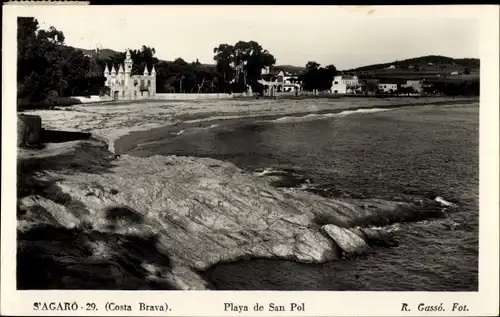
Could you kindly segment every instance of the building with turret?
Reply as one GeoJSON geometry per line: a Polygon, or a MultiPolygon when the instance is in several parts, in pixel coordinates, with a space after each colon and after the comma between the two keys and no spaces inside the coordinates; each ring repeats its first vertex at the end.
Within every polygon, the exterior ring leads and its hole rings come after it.
{"type": "Polygon", "coordinates": [[[156,95],[156,71],[154,65],[153,65],[150,73],[146,65],[142,75],[131,75],[133,63],[130,52],[127,48],[126,58],[123,64],[119,65],[118,72],[113,64],[110,71],[106,63],[104,74],[106,79],[105,86],[110,88],[110,94],[113,100],[128,100],[151,99],[156,95]]]}

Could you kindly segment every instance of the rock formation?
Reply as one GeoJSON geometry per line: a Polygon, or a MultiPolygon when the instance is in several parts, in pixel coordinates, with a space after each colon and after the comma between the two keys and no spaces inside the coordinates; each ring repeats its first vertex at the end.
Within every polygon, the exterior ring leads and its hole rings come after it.
{"type": "Polygon", "coordinates": [[[34,115],[19,114],[17,121],[17,146],[26,147],[37,147],[41,145],[41,133],[42,129],[41,126],[42,122],[40,116],[34,115]]]}
{"type": "MultiPolygon", "coordinates": [[[[217,263],[253,258],[270,258],[316,263],[340,259],[342,253],[362,254],[378,241],[391,237],[380,235],[367,227],[374,225],[383,225],[421,213],[421,209],[406,204],[377,200],[354,200],[328,199],[296,189],[274,188],[264,179],[246,173],[232,164],[212,159],[169,156],[156,156],[141,158],[123,155],[116,159],[107,151],[107,145],[96,141],[72,141],[60,145],[50,144],[44,150],[20,152],[18,163],[18,230],[20,234],[18,257],[22,269],[35,253],[58,264],[60,276],[74,276],[53,287],[66,288],[90,287],[82,271],[96,270],[102,278],[106,277],[112,280],[101,285],[119,289],[144,288],[206,289],[208,285],[198,272],[204,270],[217,263]],[[58,252],[56,245],[65,246],[58,252]]],[[[27,289],[34,286],[20,283],[27,289]]]]}

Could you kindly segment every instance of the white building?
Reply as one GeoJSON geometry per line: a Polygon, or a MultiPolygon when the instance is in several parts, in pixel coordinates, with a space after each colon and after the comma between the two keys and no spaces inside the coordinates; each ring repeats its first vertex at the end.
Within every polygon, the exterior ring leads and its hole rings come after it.
{"type": "Polygon", "coordinates": [[[390,66],[385,69],[395,69],[395,65],[390,65],[390,66]]]}
{"type": "Polygon", "coordinates": [[[359,87],[360,86],[359,79],[357,76],[348,76],[338,75],[340,76],[335,76],[332,82],[331,92],[335,94],[355,93],[356,91],[359,87]]]}
{"type": "Polygon", "coordinates": [[[282,70],[280,70],[276,75],[276,80],[277,82],[290,85],[291,84],[295,84],[298,80],[297,76],[294,75],[290,73],[285,72],[282,70]]]}
{"type": "Polygon", "coordinates": [[[342,76],[342,80],[348,87],[349,88],[357,87],[359,84],[359,78],[356,76],[342,76]]]}
{"type": "Polygon", "coordinates": [[[398,85],[393,83],[382,83],[378,85],[378,88],[380,91],[388,93],[397,92],[398,88],[398,85]]]}
{"type": "Polygon", "coordinates": [[[106,79],[105,86],[109,87],[111,96],[113,100],[126,100],[149,99],[156,95],[156,70],[153,64],[150,74],[146,65],[142,75],[131,75],[133,63],[130,52],[127,48],[126,58],[123,64],[120,64],[117,72],[113,64],[110,71],[107,64],[105,65],[104,75],[106,79]]]}
{"type": "Polygon", "coordinates": [[[332,82],[331,93],[336,94],[346,94],[347,92],[347,86],[342,79],[342,76],[335,76],[332,82]]]}
{"type": "Polygon", "coordinates": [[[302,87],[301,83],[295,75],[287,73],[282,70],[269,71],[268,69],[263,72],[264,78],[258,81],[260,83],[266,87],[266,94],[270,96],[277,92],[289,92],[298,93],[302,91],[302,87]]]}
{"type": "Polygon", "coordinates": [[[402,87],[410,87],[414,88],[415,91],[419,93],[423,90],[423,81],[419,80],[408,80],[407,79],[406,84],[402,85],[402,87]]]}
{"type": "Polygon", "coordinates": [[[459,75],[459,72],[458,71],[454,71],[449,74],[453,75],[459,75]]]}

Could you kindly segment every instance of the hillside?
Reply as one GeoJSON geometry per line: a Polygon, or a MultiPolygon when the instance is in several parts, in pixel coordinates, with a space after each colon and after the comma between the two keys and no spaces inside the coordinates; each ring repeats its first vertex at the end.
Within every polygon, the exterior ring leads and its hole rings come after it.
{"type": "Polygon", "coordinates": [[[354,73],[358,75],[365,76],[387,78],[398,78],[413,79],[422,78],[426,79],[464,80],[479,80],[480,59],[471,58],[464,58],[456,59],[448,57],[436,55],[428,55],[419,57],[385,63],[369,65],[344,71],[350,73],[354,73]],[[451,74],[458,71],[458,74],[451,74]]]}
{"type": "MultiPolygon", "coordinates": [[[[99,54],[101,58],[106,59],[116,54],[120,53],[120,52],[109,49],[101,49],[99,54]]],[[[91,54],[91,56],[96,57],[97,55],[97,53],[95,49],[88,49],[74,48],[81,51],[85,54],[91,54]]]]}
{"type": "Polygon", "coordinates": [[[306,68],[305,67],[289,65],[277,65],[272,68],[279,69],[281,69],[286,72],[291,73],[297,74],[302,72],[306,70],[306,68]]]}
{"type": "Polygon", "coordinates": [[[450,68],[450,69],[454,68],[458,69],[463,68],[468,68],[471,70],[479,69],[480,63],[479,59],[471,58],[467,58],[455,59],[448,57],[436,55],[429,55],[420,57],[412,58],[399,61],[398,60],[386,63],[369,65],[356,68],[348,71],[364,72],[362,71],[376,71],[388,68],[393,65],[397,69],[411,69],[418,68],[421,70],[425,70],[450,68]]]}

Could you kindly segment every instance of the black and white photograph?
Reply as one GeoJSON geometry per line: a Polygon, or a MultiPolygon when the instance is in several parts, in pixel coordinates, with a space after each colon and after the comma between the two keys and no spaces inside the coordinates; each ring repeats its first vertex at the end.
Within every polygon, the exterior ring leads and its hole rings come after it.
{"type": "MultiPolygon", "coordinates": [[[[441,17],[411,14],[416,8],[289,6],[102,6],[68,6],[64,9],[45,7],[17,12],[15,29],[16,39],[16,105],[3,103],[3,107],[15,108],[17,122],[15,188],[16,211],[2,210],[16,215],[13,278],[16,290],[215,291],[451,292],[479,292],[480,180],[480,121],[485,65],[481,55],[481,31],[477,18],[447,14],[444,6],[441,17]]],[[[246,309],[228,300],[219,312],[237,313],[246,309]]],[[[468,312],[465,303],[444,303],[446,311],[468,312]]],[[[490,214],[498,229],[498,204],[480,217],[490,214]]],[[[297,303],[286,311],[302,312],[306,305],[297,303]]],[[[410,310],[430,312],[436,307],[413,306],[410,310]]],[[[398,302],[395,312],[407,309],[398,302]]]]}

